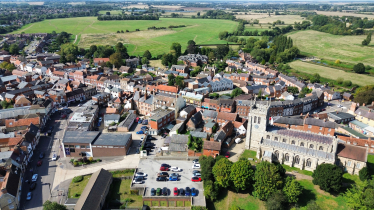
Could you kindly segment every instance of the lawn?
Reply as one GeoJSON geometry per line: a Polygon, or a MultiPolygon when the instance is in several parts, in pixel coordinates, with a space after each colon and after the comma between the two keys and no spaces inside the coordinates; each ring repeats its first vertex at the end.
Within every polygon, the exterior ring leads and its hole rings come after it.
{"type": "MultiPolygon", "coordinates": [[[[373,83],[374,77],[368,75],[352,73],[332,68],[309,63],[300,61],[294,61],[289,64],[293,69],[294,69],[300,72],[311,74],[311,75],[317,73],[322,77],[324,77],[328,79],[336,80],[338,77],[342,77],[346,80],[351,80],[353,84],[362,85],[360,86],[368,85],[372,85],[373,83]]],[[[374,55],[373,58],[374,60],[374,55]]]]}
{"type": "Polygon", "coordinates": [[[111,172],[113,176],[113,178],[117,178],[124,177],[133,176],[134,174],[134,169],[125,169],[127,170],[117,171],[111,172]]]}
{"type": "Polygon", "coordinates": [[[299,168],[293,167],[287,166],[289,165],[282,164],[283,168],[287,170],[286,171],[290,172],[295,171],[299,172],[298,173],[310,176],[312,176],[313,172],[305,170],[300,170],[299,168]]]}
{"type": "Polygon", "coordinates": [[[243,150],[245,151],[241,154],[240,158],[246,158],[244,159],[252,158],[254,159],[249,162],[253,165],[255,165],[259,162],[255,162],[259,159],[256,158],[256,153],[257,155],[256,151],[248,150],[243,150]]]}
{"type": "Polygon", "coordinates": [[[54,19],[28,24],[13,33],[39,33],[56,31],[57,32],[65,31],[74,35],[80,35],[79,42],[79,47],[87,48],[93,44],[114,45],[121,40],[128,48],[130,55],[142,55],[147,48],[155,56],[169,51],[170,47],[173,42],[179,42],[182,46],[182,51],[187,48],[187,40],[193,40],[198,44],[225,44],[226,40],[218,40],[218,34],[222,31],[232,31],[236,28],[238,23],[230,20],[206,19],[169,18],[160,18],[160,20],[148,20],[98,21],[96,17],[81,17],[77,18],[54,19]],[[173,29],[161,30],[147,30],[150,26],[163,27],[167,27],[171,25],[186,25],[186,27],[173,29]],[[117,34],[117,30],[129,30],[130,32],[117,34]],[[135,29],[141,30],[135,33],[135,29]]]}
{"type": "Polygon", "coordinates": [[[107,198],[107,201],[110,205],[114,207],[118,201],[122,203],[128,198],[132,199],[132,202],[127,205],[129,207],[141,207],[142,205],[142,196],[138,195],[131,195],[130,192],[131,179],[122,180],[114,179],[109,191],[107,198]]]}
{"type": "Polygon", "coordinates": [[[356,64],[360,62],[364,63],[366,65],[373,65],[374,61],[374,46],[372,42],[369,46],[362,46],[361,43],[366,37],[366,35],[354,36],[350,36],[334,35],[326,33],[316,31],[312,30],[306,30],[304,31],[292,32],[288,34],[293,40],[293,44],[299,48],[301,52],[307,55],[316,56],[322,58],[333,60],[339,59],[341,61],[356,64]]]}
{"type": "Polygon", "coordinates": [[[264,202],[256,198],[249,194],[249,192],[239,193],[234,192],[226,189],[220,191],[220,193],[218,199],[213,203],[208,200],[207,201],[207,208],[210,210],[225,210],[229,209],[231,205],[235,204],[236,205],[241,209],[248,210],[260,210],[265,209],[264,202]]]}
{"type": "Polygon", "coordinates": [[[367,160],[367,165],[369,166],[367,166],[369,170],[371,175],[374,175],[374,155],[369,154],[367,160]]]}
{"type": "Polygon", "coordinates": [[[342,210],[349,209],[346,205],[345,201],[341,195],[337,196],[331,195],[332,194],[326,192],[319,189],[319,186],[313,184],[312,181],[303,179],[305,180],[299,180],[299,182],[304,188],[303,194],[301,195],[298,203],[297,203],[300,208],[300,210],[306,210],[306,206],[309,201],[314,200],[315,200],[318,205],[323,209],[329,210],[333,210],[337,209],[342,210]]]}
{"type": "Polygon", "coordinates": [[[75,183],[71,182],[69,186],[69,190],[68,195],[69,198],[79,198],[88,182],[91,176],[92,175],[88,175],[84,176],[82,181],[77,183],[75,183]]]}

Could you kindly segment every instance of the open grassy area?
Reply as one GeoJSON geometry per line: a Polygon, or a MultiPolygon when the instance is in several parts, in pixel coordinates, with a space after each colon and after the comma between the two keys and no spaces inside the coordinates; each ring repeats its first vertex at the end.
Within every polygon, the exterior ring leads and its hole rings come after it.
{"type": "Polygon", "coordinates": [[[103,10],[98,12],[100,13],[98,14],[106,14],[106,12],[110,12],[111,15],[115,15],[122,14],[122,10],[103,10]]]}
{"type": "Polygon", "coordinates": [[[130,192],[131,179],[122,180],[114,179],[109,191],[107,198],[107,202],[111,205],[115,205],[118,201],[122,203],[123,203],[125,199],[129,198],[133,201],[126,206],[130,207],[140,207],[143,205],[142,202],[142,196],[138,195],[131,195],[130,192]]]}
{"type": "Polygon", "coordinates": [[[335,80],[339,77],[341,77],[345,79],[346,80],[351,80],[353,84],[361,85],[361,86],[373,84],[374,78],[374,77],[368,75],[362,74],[350,73],[345,71],[332,68],[309,63],[300,61],[294,61],[289,64],[293,69],[294,69],[300,72],[311,74],[311,75],[317,73],[322,77],[324,77],[330,79],[335,80]]]}
{"type": "Polygon", "coordinates": [[[236,205],[241,209],[248,210],[261,210],[265,209],[264,202],[254,197],[248,192],[237,193],[226,189],[220,191],[220,193],[217,200],[213,203],[207,200],[207,208],[210,210],[225,210],[229,209],[231,205],[235,204],[236,205]]]}
{"type": "Polygon", "coordinates": [[[53,19],[26,25],[19,30],[12,33],[39,33],[56,31],[57,32],[65,31],[74,35],[81,34],[79,41],[79,47],[87,48],[93,44],[99,45],[104,44],[114,45],[119,41],[123,42],[128,48],[129,53],[133,55],[142,55],[147,48],[154,55],[162,54],[169,51],[170,47],[173,42],[179,42],[182,46],[182,50],[186,49],[188,40],[193,40],[198,44],[225,44],[226,41],[218,39],[218,33],[225,30],[232,31],[237,28],[237,22],[228,20],[200,19],[174,18],[162,18],[158,20],[102,21],[98,21],[96,17],[81,17],[77,18],[53,19]],[[171,25],[186,25],[187,27],[163,30],[147,30],[147,28],[152,26],[159,27],[167,27],[171,25]],[[117,30],[129,31],[131,32],[117,34],[117,30]],[[135,29],[141,30],[135,33],[135,29]]]}
{"type": "Polygon", "coordinates": [[[338,17],[347,16],[351,16],[364,18],[367,17],[369,19],[374,19],[374,15],[370,14],[362,14],[350,13],[348,14],[344,12],[340,12],[326,11],[316,11],[317,14],[329,16],[340,16],[338,17]]]}
{"type": "Polygon", "coordinates": [[[300,170],[299,168],[293,167],[287,166],[289,165],[282,164],[283,168],[287,170],[286,171],[290,172],[295,171],[299,172],[298,173],[310,176],[312,176],[313,172],[305,170],[300,170]]]}
{"type": "Polygon", "coordinates": [[[366,65],[374,65],[374,46],[372,42],[369,46],[362,46],[361,43],[366,37],[366,35],[354,36],[348,36],[334,35],[326,33],[316,31],[312,30],[307,30],[303,31],[292,32],[288,35],[293,39],[293,44],[299,48],[301,52],[307,55],[316,56],[322,58],[333,60],[339,59],[341,61],[356,64],[360,62],[364,63],[366,65]]]}
{"type": "Polygon", "coordinates": [[[91,176],[92,175],[88,175],[84,176],[82,181],[77,183],[75,183],[71,182],[69,186],[69,190],[68,195],[69,198],[79,198],[88,182],[91,176]]]}
{"type": "Polygon", "coordinates": [[[259,162],[255,162],[259,159],[256,158],[256,153],[257,155],[256,151],[248,150],[243,150],[245,151],[241,154],[240,158],[246,158],[244,159],[253,158],[253,160],[250,160],[250,161],[252,165],[255,165],[259,162]]]}

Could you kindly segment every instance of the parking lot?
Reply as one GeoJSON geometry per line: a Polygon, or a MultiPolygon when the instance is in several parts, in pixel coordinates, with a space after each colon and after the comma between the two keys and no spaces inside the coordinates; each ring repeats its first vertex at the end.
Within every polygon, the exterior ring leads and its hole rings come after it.
{"type": "Polygon", "coordinates": [[[147,174],[146,180],[144,180],[142,184],[134,184],[135,187],[144,186],[147,188],[145,196],[151,196],[150,194],[151,188],[164,188],[164,187],[168,188],[168,196],[174,196],[173,193],[174,187],[181,188],[185,189],[186,187],[193,188],[197,189],[197,195],[195,199],[203,198],[203,182],[192,182],[191,179],[193,170],[200,170],[198,169],[192,169],[192,161],[167,160],[163,160],[161,161],[153,159],[141,159],[139,165],[138,172],[143,172],[147,174]],[[157,175],[160,171],[160,167],[162,163],[168,164],[173,167],[174,166],[181,168],[183,170],[180,172],[176,172],[168,171],[169,175],[172,173],[178,173],[179,177],[178,181],[172,181],[160,182],[156,181],[157,175]]]}

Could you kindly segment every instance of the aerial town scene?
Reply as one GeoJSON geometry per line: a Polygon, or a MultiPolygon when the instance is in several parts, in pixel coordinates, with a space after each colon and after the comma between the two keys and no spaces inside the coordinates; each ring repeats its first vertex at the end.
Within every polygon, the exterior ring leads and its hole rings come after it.
{"type": "Polygon", "coordinates": [[[109,210],[113,209],[154,210],[374,210],[374,43],[370,41],[374,30],[374,3],[370,1],[343,0],[335,1],[219,1],[213,0],[187,1],[51,0],[0,0],[0,210],[109,210]]]}

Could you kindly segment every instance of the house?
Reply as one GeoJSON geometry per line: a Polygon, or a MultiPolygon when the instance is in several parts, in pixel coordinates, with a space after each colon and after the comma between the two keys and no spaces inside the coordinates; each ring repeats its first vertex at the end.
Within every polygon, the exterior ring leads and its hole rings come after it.
{"type": "Polygon", "coordinates": [[[356,131],[357,131],[367,136],[369,136],[373,137],[374,135],[374,127],[368,125],[357,120],[354,120],[349,122],[349,127],[356,131]]]}
{"type": "Polygon", "coordinates": [[[149,118],[149,123],[151,128],[154,129],[158,130],[167,125],[172,121],[175,120],[175,110],[171,109],[167,107],[160,107],[151,112],[151,116],[149,118]]]}
{"type": "Polygon", "coordinates": [[[354,114],[355,115],[357,120],[364,123],[369,125],[370,126],[374,127],[374,111],[373,106],[374,108],[374,101],[371,106],[361,106],[356,110],[355,111],[357,104],[355,103],[353,103],[351,109],[354,114]]]}
{"type": "Polygon", "coordinates": [[[327,89],[327,90],[324,91],[325,100],[333,100],[340,99],[341,97],[340,93],[338,92],[327,89]]]}
{"type": "Polygon", "coordinates": [[[12,165],[10,169],[6,170],[3,168],[0,169],[0,182],[1,186],[0,199],[0,208],[5,210],[15,209],[19,209],[19,204],[21,193],[22,180],[21,177],[21,170],[20,170],[14,165],[12,165]]]}
{"type": "Polygon", "coordinates": [[[332,112],[328,113],[328,118],[329,120],[334,122],[338,124],[343,123],[343,124],[347,124],[351,121],[355,120],[355,116],[351,114],[342,112],[335,111],[337,112],[332,112]]]}
{"type": "Polygon", "coordinates": [[[20,96],[16,98],[16,103],[15,101],[14,107],[17,107],[30,106],[31,104],[30,100],[23,96],[20,96]]]}
{"type": "Polygon", "coordinates": [[[357,146],[347,144],[343,144],[339,143],[338,145],[337,152],[337,162],[336,164],[341,167],[344,171],[349,172],[347,173],[358,175],[360,170],[365,167],[367,166],[367,164],[368,148],[357,146]]]}
{"type": "Polygon", "coordinates": [[[231,121],[231,122],[236,121],[237,121],[238,117],[239,116],[235,113],[232,113],[218,112],[217,119],[217,123],[221,126],[222,126],[231,121]]]}
{"type": "Polygon", "coordinates": [[[213,121],[209,121],[205,123],[203,129],[203,131],[207,133],[209,135],[210,135],[216,132],[216,131],[218,127],[217,123],[213,121]]]}
{"type": "Polygon", "coordinates": [[[202,111],[198,111],[200,112],[195,113],[190,119],[187,123],[187,126],[189,130],[195,130],[195,129],[199,128],[199,126],[203,123],[202,116],[202,111]]]}
{"type": "Polygon", "coordinates": [[[217,118],[218,112],[211,110],[204,110],[204,113],[203,111],[202,117],[203,121],[208,122],[208,121],[212,121],[216,122],[217,118]]]}
{"type": "Polygon", "coordinates": [[[204,141],[208,139],[208,134],[205,132],[194,131],[190,131],[190,135],[193,137],[200,138],[204,140],[204,141]]]}
{"type": "Polygon", "coordinates": [[[103,133],[93,142],[92,147],[92,152],[94,157],[99,157],[120,156],[125,156],[129,152],[131,144],[132,144],[132,134],[130,133],[119,133],[115,132],[117,133],[103,133]]]}
{"type": "Polygon", "coordinates": [[[189,105],[183,109],[180,113],[180,115],[179,113],[180,117],[182,117],[188,120],[196,113],[196,107],[193,105],[189,105]]]}
{"type": "Polygon", "coordinates": [[[236,113],[241,117],[248,117],[248,116],[250,112],[251,106],[252,108],[253,101],[247,100],[236,100],[236,113]]]}
{"type": "Polygon", "coordinates": [[[349,101],[353,100],[354,97],[353,96],[351,93],[344,92],[342,96],[344,100],[348,100],[349,101]]]}
{"type": "Polygon", "coordinates": [[[98,94],[97,94],[93,96],[92,95],[92,100],[96,102],[96,104],[101,105],[106,105],[110,100],[110,98],[111,94],[109,93],[100,93],[98,94]]]}
{"type": "Polygon", "coordinates": [[[172,65],[171,68],[172,71],[176,71],[180,73],[187,73],[188,75],[189,71],[189,66],[185,65],[172,65]]]}
{"type": "Polygon", "coordinates": [[[221,97],[218,101],[219,111],[223,112],[227,112],[229,113],[234,112],[235,108],[235,101],[231,99],[221,99],[221,97]]]}
{"type": "Polygon", "coordinates": [[[173,136],[170,141],[169,146],[169,151],[171,154],[180,155],[181,155],[185,153],[187,156],[188,146],[187,147],[188,140],[188,136],[186,135],[182,135],[176,134],[178,135],[173,135],[173,136]]]}
{"type": "Polygon", "coordinates": [[[119,114],[105,114],[104,117],[104,125],[105,127],[109,127],[110,125],[114,123],[117,124],[119,122],[120,116],[119,114]]]}
{"type": "Polygon", "coordinates": [[[94,58],[94,63],[95,67],[100,66],[107,63],[108,62],[110,62],[110,59],[108,58],[94,58]]]}
{"type": "Polygon", "coordinates": [[[113,178],[111,173],[109,171],[102,169],[100,169],[100,170],[92,174],[87,184],[77,202],[74,208],[74,210],[101,210],[104,206],[105,200],[109,191],[113,178]]]}
{"type": "Polygon", "coordinates": [[[209,156],[216,157],[219,155],[220,155],[221,149],[221,142],[215,141],[205,141],[203,147],[203,155],[209,156]]]}
{"type": "Polygon", "coordinates": [[[93,131],[88,132],[84,131],[66,131],[62,142],[63,144],[64,157],[79,157],[84,156],[91,157],[93,156],[92,149],[92,144],[99,134],[99,132],[93,131]]]}
{"type": "Polygon", "coordinates": [[[66,130],[75,131],[91,131],[94,129],[95,123],[97,119],[99,111],[99,109],[98,105],[93,105],[93,101],[88,101],[76,110],[68,123],[66,130]]]}
{"type": "Polygon", "coordinates": [[[139,58],[128,58],[130,59],[126,59],[126,66],[130,67],[135,68],[139,65],[139,58]]]}

